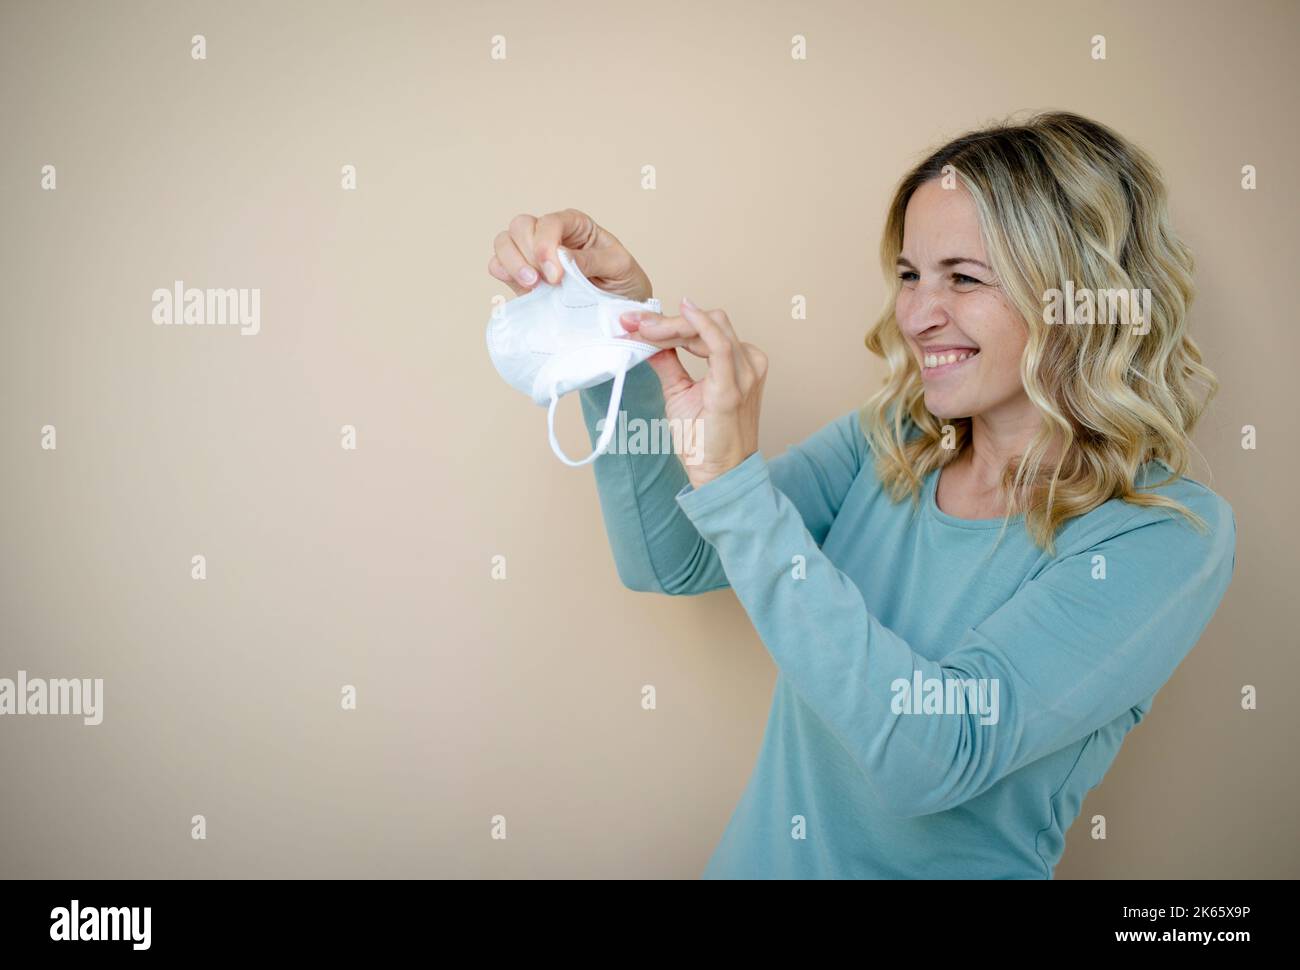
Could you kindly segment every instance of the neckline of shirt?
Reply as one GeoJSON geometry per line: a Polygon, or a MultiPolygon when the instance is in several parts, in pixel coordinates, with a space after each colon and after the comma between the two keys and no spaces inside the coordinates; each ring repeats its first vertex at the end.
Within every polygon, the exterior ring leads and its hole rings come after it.
{"type": "MultiPolygon", "coordinates": [[[[982,530],[1002,527],[1003,517],[980,519],[970,519],[958,517],[945,512],[937,505],[937,485],[942,468],[937,468],[929,474],[926,483],[924,506],[929,517],[944,525],[971,530],[982,530]]],[[[1024,521],[1023,512],[1010,518],[1008,526],[1024,521]]]]}
{"type": "MultiPolygon", "coordinates": [[[[964,519],[945,512],[937,505],[937,485],[942,468],[931,471],[925,483],[925,495],[922,503],[927,517],[941,524],[967,530],[981,530],[999,528],[1004,520],[1000,517],[988,519],[964,519]]],[[[1200,484],[1184,476],[1176,476],[1163,460],[1156,458],[1145,462],[1139,469],[1135,479],[1135,485],[1139,488],[1150,488],[1149,482],[1157,478],[1172,476],[1175,481],[1185,480],[1200,484]]],[[[1026,519],[1023,512],[1010,518],[1008,525],[1021,523],[1026,519]]]]}

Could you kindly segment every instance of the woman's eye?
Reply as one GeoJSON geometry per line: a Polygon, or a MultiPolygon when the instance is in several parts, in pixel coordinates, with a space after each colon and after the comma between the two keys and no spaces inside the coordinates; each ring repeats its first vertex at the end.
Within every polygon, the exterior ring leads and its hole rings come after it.
{"type": "MultiPolygon", "coordinates": [[[[971,284],[982,285],[982,281],[971,277],[965,274],[955,273],[952,278],[957,283],[962,285],[971,284]]],[[[911,282],[915,280],[917,276],[916,271],[904,271],[899,274],[899,279],[905,282],[911,282]]]]}

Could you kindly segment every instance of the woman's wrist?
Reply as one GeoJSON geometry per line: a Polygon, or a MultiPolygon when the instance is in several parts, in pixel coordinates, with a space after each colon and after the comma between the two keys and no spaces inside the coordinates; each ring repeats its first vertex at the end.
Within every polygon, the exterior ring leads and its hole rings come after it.
{"type": "Polygon", "coordinates": [[[689,483],[695,491],[701,489],[706,485],[724,476],[742,464],[757,451],[748,455],[737,457],[721,463],[711,463],[707,466],[701,465],[692,466],[688,464],[684,466],[686,470],[689,483]]]}

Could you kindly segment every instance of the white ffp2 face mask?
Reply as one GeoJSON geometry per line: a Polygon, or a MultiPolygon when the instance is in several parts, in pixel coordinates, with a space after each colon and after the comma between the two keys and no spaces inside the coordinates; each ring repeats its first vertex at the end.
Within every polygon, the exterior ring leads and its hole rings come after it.
{"type": "Polygon", "coordinates": [[[486,337],[490,357],[499,374],[512,386],[533,398],[535,403],[548,407],[548,427],[551,447],[562,462],[575,467],[589,463],[605,451],[613,435],[626,372],[659,351],[659,347],[626,336],[618,317],[625,312],[643,310],[660,313],[662,304],[655,298],[640,303],[602,291],[585,278],[565,249],[556,250],[565,273],[557,286],[542,278],[530,292],[499,305],[488,322],[486,337]],[[554,421],[558,399],[568,393],[600,384],[614,379],[603,430],[592,454],[579,462],[566,457],[555,436],[554,421]]]}

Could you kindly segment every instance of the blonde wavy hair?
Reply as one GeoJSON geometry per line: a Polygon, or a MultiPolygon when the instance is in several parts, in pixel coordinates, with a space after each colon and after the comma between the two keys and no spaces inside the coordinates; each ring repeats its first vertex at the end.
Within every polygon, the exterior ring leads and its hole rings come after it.
{"type": "Polygon", "coordinates": [[[1020,367],[1023,387],[1044,421],[1028,449],[1005,467],[1001,488],[1007,507],[999,542],[1012,516],[1023,513],[1031,539],[1053,556],[1057,528],[1115,497],[1138,506],[1167,507],[1186,516],[1204,531],[1205,521],[1177,501],[1135,490],[1135,475],[1145,462],[1158,459],[1172,475],[1149,489],[1174,481],[1188,467],[1192,429],[1220,386],[1185,327],[1194,292],[1192,253],[1171,228],[1163,177],[1150,156],[1106,126],[1069,112],[1042,112],[1017,125],[1005,121],[961,136],[937,149],[901,179],[890,205],[880,251],[882,269],[893,285],[883,313],[865,339],[867,348],[887,361],[888,377],[860,410],[861,425],[875,455],[878,478],[895,503],[910,494],[916,505],[928,474],[959,457],[970,442],[971,418],[939,420],[925,408],[921,374],[894,315],[899,286],[896,262],[902,248],[906,207],[915,190],[930,179],[956,178],[974,198],[987,255],[1006,297],[1022,318],[1029,334],[1020,367]],[[1128,325],[1049,325],[1042,320],[1048,291],[1064,289],[1065,281],[1093,290],[1150,290],[1149,333],[1128,325]],[[1049,472],[1046,458],[1059,445],[1059,460],[1049,472]],[[1201,401],[1192,392],[1197,381],[1209,390],[1201,401]],[[947,448],[941,443],[945,425],[952,426],[947,448]]]}

